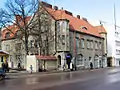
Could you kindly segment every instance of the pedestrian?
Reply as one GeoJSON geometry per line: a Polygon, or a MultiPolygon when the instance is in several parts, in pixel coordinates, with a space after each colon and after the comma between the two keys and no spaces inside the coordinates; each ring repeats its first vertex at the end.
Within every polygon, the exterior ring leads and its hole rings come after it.
{"type": "Polygon", "coordinates": [[[90,69],[93,69],[93,64],[94,63],[90,62],[90,69]]]}
{"type": "Polygon", "coordinates": [[[21,68],[21,64],[19,62],[18,64],[18,69],[20,69],[21,68]]]}
{"type": "Polygon", "coordinates": [[[2,68],[5,73],[5,63],[3,61],[2,66],[2,68]]]}
{"type": "Polygon", "coordinates": [[[32,64],[31,66],[30,64],[30,72],[32,75],[33,68],[32,64]]]}

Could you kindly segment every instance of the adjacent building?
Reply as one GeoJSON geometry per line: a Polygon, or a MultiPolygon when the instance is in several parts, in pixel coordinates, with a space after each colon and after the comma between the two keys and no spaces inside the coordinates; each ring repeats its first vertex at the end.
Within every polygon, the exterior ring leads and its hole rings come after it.
{"type": "Polygon", "coordinates": [[[105,24],[104,25],[104,26],[107,32],[107,45],[108,49],[107,56],[107,62],[108,66],[120,66],[120,27],[116,25],[107,23],[105,24]]]}

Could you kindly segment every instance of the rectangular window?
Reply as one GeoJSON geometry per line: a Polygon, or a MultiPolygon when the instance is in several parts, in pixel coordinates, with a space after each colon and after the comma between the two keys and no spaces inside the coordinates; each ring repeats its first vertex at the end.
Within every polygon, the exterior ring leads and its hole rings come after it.
{"type": "Polygon", "coordinates": [[[98,49],[98,43],[99,42],[95,41],[95,49],[98,49]]]}
{"type": "Polygon", "coordinates": [[[102,49],[102,43],[100,41],[99,45],[99,49],[102,49]]]}
{"type": "Polygon", "coordinates": [[[62,45],[65,45],[65,35],[62,35],[62,45]]]}
{"type": "Polygon", "coordinates": [[[120,55],[120,50],[116,49],[116,55],[120,55]]]}
{"type": "Polygon", "coordinates": [[[93,41],[90,41],[90,45],[91,47],[89,48],[93,49],[93,41]]]}
{"type": "Polygon", "coordinates": [[[16,51],[21,50],[21,43],[16,43],[16,51]]]}
{"type": "Polygon", "coordinates": [[[117,41],[115,41],[116,45],[116,46],[120,46],[120,41],[115,40],[117,41]]]}
{"type": "Polygon", "coordinates": [[[76,40],[76,48],[78,51],[79,47],[79,43],[80,41],[77,37],[76,40]]]}
{"type": "Polygon", "coordinates": [[[6,49],[7,51],[10,50],[10,45],[6,45],[6,49]]]}
{"type": "Polygon", "coordinates": [[[85,44],[84,39],[81,39],[81,48],[84,48],[85,46],[85,44]]]}
{"type": "Polygon", "coordinates": [[[89,50],[90,46],[90,42],[91,41],[87,40],[87,47],[89,50]]]}
{"type": "Polygon", "coordinates": [[[34,45],[37,49],[38,47],[38,42],[39,41],[35,40],[35,45],[34,45]]]}
{"type": "Polygon", "coordinates": [[[31,40],[30,42],[30,46],[31,48],[34,47],[34,40],[31,40]]]}
{"type": "Polygon", "coordinates": [[[65,35],[62,35],[62,40],[65,40],[65,35]]]}

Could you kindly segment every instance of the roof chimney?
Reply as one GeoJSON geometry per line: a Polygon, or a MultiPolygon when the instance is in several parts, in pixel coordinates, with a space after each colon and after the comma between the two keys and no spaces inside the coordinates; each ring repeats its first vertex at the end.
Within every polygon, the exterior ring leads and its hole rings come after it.
{"type": "Polygon", "coordinates": [[[58,7],[56,6],[54,6],[54,10],[58,10],[58,7]]]}
{"type": "Polygon", "coordinates": [[[87,18],[85,18],[83,17],[82,19],[87,22],[88,22],[87,18]]]}
{"type": "Polygon", "coordinates": [[[17,23],[21,21],[22,20],[22,16],[20,15],[15,15],[15,18],[17,23]]]}
{"type": "Polygon", "coordinates": [[[66,10],[65,9],[65,13],[72,16],[74,15],[70,12],[66,10]]]}
{"type": "Polygon", "coordinates": [[[42,4],[47,7],[52,8],[52,5],[42,1],[42,4]]]}
{"type": "Polygon", "coordinates": [[[80,15],[77,15],[77,18],[80,19],[80,15]]]}

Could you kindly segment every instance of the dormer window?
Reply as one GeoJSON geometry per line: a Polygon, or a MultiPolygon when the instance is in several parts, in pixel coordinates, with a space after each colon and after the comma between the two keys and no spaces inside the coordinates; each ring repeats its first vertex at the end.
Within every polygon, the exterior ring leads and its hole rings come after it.
{"type": "Polygon", "coordinates": [[[82,25],[81,29],[87,30],[87,27],[83,26],[82,25]]]}
{"type": "Polygon", "coordinates": [[[8,38],[10,38],[10,32],[7,32],[5,36],[6,40],[8,38]]]}

